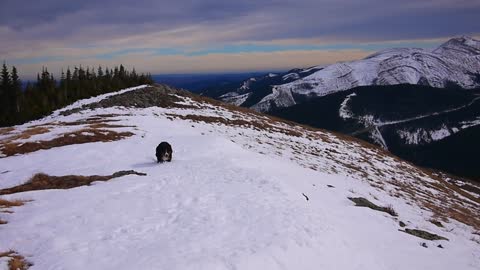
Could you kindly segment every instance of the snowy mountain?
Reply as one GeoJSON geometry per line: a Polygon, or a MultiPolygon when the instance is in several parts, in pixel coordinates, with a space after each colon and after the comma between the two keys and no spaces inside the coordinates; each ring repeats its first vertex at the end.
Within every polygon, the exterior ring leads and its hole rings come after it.
{"type": "Polygon", "coordinates": [[[249,107],[253,106],[266,96],[273,92],[271,89],[273,85],[279,85],[291,82],[308,76],[321,69],[321,67],[314,67],[306,69],[294,69],[282,74],[277,74],[271,73],[256,77],[252,77],[244,81],[238,82],[236,83],[213,85],[199,92],[203,95],[215,98],[238,106],[249,107]]]}
{"type": "Polygon", "coordinates": [[[0,211],[0,269],[7,269],[8,261],[21,260],[32,269],[348,269],[476,269],[480,263],[480,199],[475,186],[432,171],[422,169],[391,155],[387,151],[351,137],[286,122],[248,109],[231,106],[162,85],[137,87],[80,101],[45,118],[19,126],[0,129],[0,211]],[[172,163],[156,164],[155,147],[162,141],[168,141],[174,148],[172,163]]]}
{"type": "MultiPolygon", "coordinates": [[[[301,103],[307,99],[323,96],[340,91],[351,89],[359,86],[382,85],[415,84],[441,88],[456,86],[466,89],[480,87],[480,41],[465,36],[452,39],[431,51],[423,49],[407,48],[388,49],[369,56],[364,59],[355,61],[338,63],[326,66],[320,66],[303,70],[298,70],[284,74],[282,78],[289,81],[271,81],[264,91],[262,96],[247,104],[237,102],[233,102],[260,111],[270,111],[274,109],[292,106],[301,103]]],[[[232,100],[234,96],[242,96],[241,101],[248,102],[245,98],[246,91],[240,88],[226,94],[224,101],[228,102],[232,100]]]]}

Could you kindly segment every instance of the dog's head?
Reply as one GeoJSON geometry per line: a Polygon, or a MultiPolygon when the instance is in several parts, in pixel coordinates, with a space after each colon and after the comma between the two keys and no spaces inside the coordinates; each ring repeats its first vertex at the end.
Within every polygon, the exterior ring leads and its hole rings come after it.
{"type": "Polygon", "coordinates": [[[161,155],[162,162],[163,161],[167,161],[171,160],[171,153],[172,155],[171,151],[170,151],[167,149],[165,149],[161,155]]]}

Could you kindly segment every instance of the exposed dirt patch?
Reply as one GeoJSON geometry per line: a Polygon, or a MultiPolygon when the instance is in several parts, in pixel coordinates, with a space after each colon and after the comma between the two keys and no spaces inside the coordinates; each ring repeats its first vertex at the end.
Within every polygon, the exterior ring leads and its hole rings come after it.
{"type": "Polygon", "coordinates": [[[415,229],[410,229],[406,228],[405,230],[399,230],[401,231],[415,236],[426,240],[448,240],[447,238],[434,234],[426,231],[415,229]]]}
{"type": "Polygon", "coordinates": [[[0,258],[8,258],[8,270],[27,270],[30,266],[34,265],[33,264],[27,261],[23,256],[12,250],[9,251],[0,253],[0,258]]]}
{"type": "Polygon", "coordinates": [[[40,141],[21,143],[13,142],[0,145],[0,151],[6,156],[11,156],[17,154],[22,154],[34,152],[40,150],[44,150],[69,145],[96,142],[108,142],[120,140],[135,135],[130,132],[117,132],[105,129],[86,128],[77,131],[64,134],[62,136],[46,141],[40,141]]]}
{"type": "Polygon", "coordinates": [[[57,189],[68,189],[77,187],[82,186],[89,185],[93,182],[100,181],[107,181],[119,177],[127,175],[135,175],[144,176],[147,174],[138,172],[131,170],[127,171],[120,171],[115,173],[111,175],[103,176],[96,175],[90,176],[73,175],[61,176],[52,176],[45,174],[40,173],[35,175],[29,180],[24,184],[13,187],[0,190],[0,195],[3,195],[16,193],[36,190],[57,189]]]}
{"type": "Polygon", "coordinates": [[[389,214],[392,216],[398,216],[398,215],[392,207],[390,206],[385,207],[379,206],[371,202],[365,198],[359,197],[354,197],[356,198],[350,197],[347,198],[355,203],[355,206],[362,207],[367,207],[374,210],[379,211],[381,211],[389,214]]]}

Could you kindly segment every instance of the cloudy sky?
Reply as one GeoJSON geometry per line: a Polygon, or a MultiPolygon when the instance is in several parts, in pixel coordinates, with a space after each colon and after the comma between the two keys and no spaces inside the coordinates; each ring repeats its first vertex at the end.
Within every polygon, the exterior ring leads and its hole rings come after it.
{"type": "Polygon", "coordinates": [[[77,1],[55,0],[0,0],[0,60],[6,60],[8,64],[17,66],[24,77],[34,76],[44,65],[56,73],[63,67],[75,65],[93,66],[123,64],[138,70],[155,74],[166,73],[194,73],[272,70],[311,66],[361,58],[375,51],[392,47],[416,47],[431,48],[440,44],[452,36],[467,35],[479,36],[480,32],[478,17],[480,13],[480,0],[311,0],[249,0],[239,1],[217,0],[178,0],[172,1],[156,0],[85,0],[77,1]]]}

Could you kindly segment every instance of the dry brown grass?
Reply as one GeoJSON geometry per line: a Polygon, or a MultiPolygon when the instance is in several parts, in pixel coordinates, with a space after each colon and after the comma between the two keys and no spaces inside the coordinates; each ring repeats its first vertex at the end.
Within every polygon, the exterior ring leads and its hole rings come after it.
{"type": "MultiPolygon", "coordinates": [[[[14,212],[10,210],[7,210],[11,208],[12,207],[16,207],[24,205],[26,201],[21,200],[17,200],[11,201],[3,199],[0,199],[0,213],[8,214],[12,214],[14,212]]],[[[7,224],[8,222],[0,219],[0,225],[7,224]]]]}
{"type": "MultiPolygon", "coordinates": [[[[93,142],[106,142],[119,140],[134,135],[130,132],[119,132],[108,130],[112,128],[117,128],[136,127],[127,125],[109,124],[113,122],[121,121],[117,119],[109,119],[107,118],[119,116],[114,114],[100,114],[84,119],[72,122],[52,122],[40,125],[33,126],[19,133],[0,140],[0,151],[5,156],[11,156],[17,154],[23,154],[51,148],[74,144],[79,144],[93,142]],[[85,125],[87,126],[76,131],[63,134],[58,137],[48,141],[42,141],[20,142],[17,140],[28,139],[34,135],[43,134],[48,132],[56,126],[80,126],[85,125]]],[[[14,130],[12,127],[7,130],[14,130]]]]}
{"type": "Polygon", "coordinates": [[[433,212],[433,219],[445,222],[449,222],[449,218],[470,226],[476,230],[480,230],[480,220],[478,204],[480,200],[462,189],[456,185],[447,182],[445,177],[440,174],[429,169],[417,167],[407,162],[399,160],[402,164],[397,166],[413,183],[404,182],[400,180],[392,179],[384,179],[390,184],[397,187],[394,193],[400,196],[412,201],[421,208],[433,212]],[[432,189],[439,193],[433,193],[423,188],[432,189]],[[429,178],[434,181],[427,181],[421,177],[429,178]]]}
{"type": "Polygon", "coordinates": [[[35,135],[43,134],[49,132],[50,130],[48,127],[44,126],[38,126],[34,127],[31,127],[19,133],[0,140],[0,144],[7,144],[12,142],[16,140],[25,139],[27,139],[35,135]]]}
{"type": "Polygon", "coordinates": [[[89,123],[88,128],[98,129],[111,128],[123,128],[130,127],[134,127],[136,126],[128,125],[121,125],[111,124],[100,122],[98,123],[90,124],[89,123]]]}
{"type": "Polygon", "coordinates": [[[11,132],[12,131],[14,131],[14,128],[12,127],[7,127],[5,128],[0,128],[0,135],[5,135],[11,132]]]}
{"type": "Polygon", "coordinates": [[[20,200],[8,201],[10,200],[1,199],[0,197],[0,209],[8,208],[13,207],[21,206],[24,205],[25,201],[20,200]]]}
{"type": "Polygon", "coordinates": [[[5,156],[9,156],[34,152],[40,150],[44,150],[69,145],[96,142],[108,142],[120,140],[135,135],[130,132],[119,132],[103,129],[98,129],[88,128],[86,129],[82,129],[77,131],[64,134],[61,136],[48,141],[39,141],[22,143],[12,142],[0,145],[0,150],[5,156]]]}
{"type": "Polygon", "coordinates": [[[27,270],[30,266],[34,265],[33,264],[26,260],[23,256],[12,250],[6,252],[0,253],[0,258],[8,258],[8,270],[27,270]]]}
{"type": "Polygon", "coordinates": [[[133,114],[99,114],[95,115],[89,118],[103,118],[101,119],[107,118],[118,117],[123,116],[121,117],[126,116],[130,116],[133,114]]]}
{"type": "Polygon", "coordinates": [[[0,195],[3,195],[36,190],[57,189],[68,189],[77,187],[82,186],[89,185],[93,182],[100,181],[107,181],[119,177],[127,175],[136,175],[143,176],[147,174],[131,170],[129,171],[120,171],[115,173],[111,175],[103,176],[96,175],[90,176],[73,175],[61,176],[51,176],[46,174],[40,173],[35,175],[29,180],[25,183],[11,188],[1,189],[0,191],[0,195]]]}
{"type": "Polygon", "coordinates": [[[261,130],[266,130],[266,131],[283,133],[283,134],[295,137],[301,137],[302,134],[292,129],[278,127],[271,124],[267,121],[258,119],[249,121],[240,119],[228,119],[220,117],[209,116],[195,115],[191,114],[185,115],[171,114],[167,114],[167,117],[178,118],[184,120],[190,120],[194,122],[199,122],[219,124],[223,124],[227,126],[236,126],[256,129],[261,130]]]}
{"type": "Polygon", "coordinates": [[[445,204],[440,206],[427,201],[419,201],[420,205],[434,213],[434,218],[439,219],[447,223],[449,218],[471,226],[476,230],[480,229],[480,221],[478,213],[474,213],[468,208],[461,206],[457,204],[445,204]]]}
{"type": "Polygon", "coordinates": [[[57,123],[57,125],[66,126],[72,126],[85,125],[100,124],[100,123],[104,124],[110,122],[117,122],[121,120],[115,119],[105,119],[97,117],[92,117],[86,119],[70,122],[61,122],[57,123]]]}

